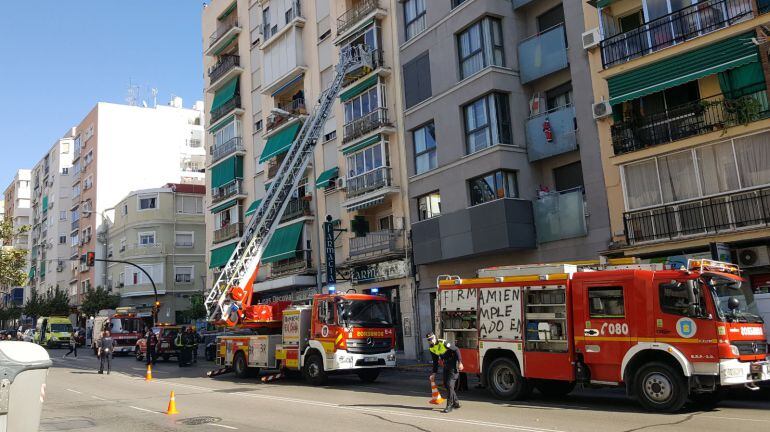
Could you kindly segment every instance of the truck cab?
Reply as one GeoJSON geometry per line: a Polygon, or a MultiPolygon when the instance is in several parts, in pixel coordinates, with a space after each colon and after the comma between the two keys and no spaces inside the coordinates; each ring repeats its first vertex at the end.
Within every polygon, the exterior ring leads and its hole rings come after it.
{"type": "Polygon", "coordinates": [[[37,320],[35,332],[35,342],[40,345],[44,345],[48,348],[60,347],[68,345],[73,327],[68,317],[57,317],[41,317],[37,320]]]}

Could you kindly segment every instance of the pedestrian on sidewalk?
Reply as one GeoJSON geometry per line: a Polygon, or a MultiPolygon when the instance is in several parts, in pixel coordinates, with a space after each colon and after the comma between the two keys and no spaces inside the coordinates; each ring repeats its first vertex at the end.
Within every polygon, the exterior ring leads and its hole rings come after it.
{"type": "Polygon", "coordinates": [[[78,357],[77,350],[77,331],[73,330],[70,335],[69,346],[69,351],[62,357],[66,357],[74,352],[74,357],[76,358],[78,357]]]}
{"type": "Polygon", "coordinates": [[[460,373],[463,369],[461,354],[456,345],[445,340],[438,339],[434,333],[431,332],[426,335],[428,341],[433,362],[433,372],[430,379],[435,380],[435,376],[438,371],[439,363],[439,358],[443,363],[443,383],[447,393],[447,404],[443,412],[448,413],[461,406],[457,397],[456,388],[460,373]]]}
{"type": "Polygon", "coordinates": [[[114,339],[112,338],[109,330],[104,330],[102,334],[99,342],[99,346],[98,353],[100,360],[100,367],[98,373],[103,374],[105,362],[107,366],[107,374],[110,374],[111,368],[111,362],[115,344],[114,339]]]}

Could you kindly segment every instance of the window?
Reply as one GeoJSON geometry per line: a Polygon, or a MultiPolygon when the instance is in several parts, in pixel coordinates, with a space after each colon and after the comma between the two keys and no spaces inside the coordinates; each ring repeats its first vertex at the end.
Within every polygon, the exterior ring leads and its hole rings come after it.
{"type": "MultiPolygon", "coordinates": [[[[684,316],[690,315],[690,306],[691,306],[689,289],[686,283],[678,283],[664,282],[659,284],[659,298],[661,311],[665,313],[684,316]]],[[[699,300],[698,305],[706,305],[702,290],[698,289],[698,294],[699,300]]]]}
{"type": "Polygon", "coordinates": [[[392,215],[389,215],[378,219],[379,230],[393,230],[394,228],[394,220],[392,215]]]}
{"type": "Polygon", "coordinates": [[[93,161],[93,150],[91,150],[85,155],[84,160],[84,165],[87,166],[93,161]]]}
{"type": "Polygon", "coordinates": [[[376,170],[384,166],[387,166],[387,154],[385,153],[387,149],[386,145],[382,142],[355,153],[347,156],[348,174],[348,179],[376,170]]]}
{"type": "Polygon", "coordinates": [[[138,195],[138,210],[156,209],[157,204],[157,199],[158,197],[156,193],[151,195],[138,195]]]}
{"type": "Polygon", "coordinates": [[[336,139],[337,134],[337,130],[333,130],[328,133],[324,134],[324,141],[330,141],[336,139]]]}
{"type": "Polygon", "coordinates": [[[471,206],[480,204],[502,198],[514,198],[518,197],[516,176],[515,172],[505,171],[500,171],[494,172],[469,180],[471,206]]]}
{"type": "Polygon", "coordinates": [[[621,318],[625,317],[624,299],[623,288],[615,286],[613,287],[594,287],[588,288],[589,312],[591,318],[621,318]]]}
{"type": "Polygon", "coordinates": [[[441,211],[441,200],[439,192],[434,192],[417,198],[418,208],[418,220],[426,220],[440,215],[441,211]]]}
{"type": "Polygon", "coordinates": [[[256,132],[258,132],[262,130],[263,126],[263,121],[264,120],[260,119],[256,121],[254,125],[255,131],[256,132]]]}
{"type": "Polygon", "coordinates": [[[546,102],[548,111],[553,110],[558,108],[568,106],[572,104],[572,87],[571,82],[568,82],[550,90],[546,91],[546,102]]]}
{"type": "Polygon", "coordinates": [[[511,144],[511,123],[507,94],[493,93],[474,101],[463,107],[465,123],[466,142],[468,155],[498,143],[505,144],[511,144]]]}
{"type": "Polygon", "coordinates": [[[124,203],[122,207],[122,212],[121,212],[123,216],[126,216],[128,213],[128,207],[127,203],[124,203]]]}
{"type": "Polygon", "coordinates": [[[109,245],[107,249],[107,257],[109,258],[113,256],[113,245],[109,245]]]}
{"type": "Polygon", "coordinates": [[[228,142],[233,139],[241,136],[240,131],[240,121],[236,118],[221,128],[214,132],[214,146],[215,148],[224,144],[228,142]]]}
{"type": "Polygon", "coordinates": [[[421,55],[411,60],[403,66],[404,84],[404,96],[406,108],[409,108],[431,97],[432,95],[429,52],[426,52],[421,55]]]}
{"type": "Polygon", "coordinates": [[[553,169],[554,183],[556,191],[563,191],[578,188],[583,186],[583,182],[582,165],[580,161],[559,167],[553,169]]]}
{"type": "Polygon", "coordinates": [[[60,211],[59,214],[59,220],[62,221],[66,221],[67,219],[67,212],[65,211],[60,211]]]}
{"type": "Polygon", "coordinates": [[[79,244],[79,233],[74,233],[76,234],[72,234],[70,240],[70,245],[73,246],[78,246],[79,244]]]}
{"type": "Polygon", "coordinates": [[[368,90],[346,102],[344,106],[345,114],[345,124],[348,124],[367,115],[381,107],[385,107],[384,100],[380,100],[380,86],[377,85],[372,87],[368,90]]]}
{"type": "Polygon", "coordinates": [[[176,205],[177,213],[192,214],[203,214],[203,202],[202,197],[197,196],[177,195],[176,201],[176,205]]]}
{"type": "Polygon", "coordinates": [[[451,3],[451,8],[453,9],[457,7],[466,1],[467,0],[452,0],[451,3]]]}
{"type": "Polygon", "coordinates": [[[155,232],[140,232],[138,235],[138,242],[140,246],[147,246],[154,245],[155,243],[155,232]]]}
{"type": "Polygon", "coordinates": [[[72,198],[74,198],[79,197],[81,192],[80,183],[76,183],[72,188],[72,198]]]}
{"type": "Polygon", "coordinates": [[[475,23],[461,33],[457,36],[460,61],[460,69],[461,79],[466,78],[489,66],[505,66],[502,35],[501,24],[499,19],[488,17],[475,23]]]}
{"type": "Polygon", "coordinates": [[[541,33],[558,25],[563,24],[565,20],[564,15],[563,5],[559,3],[559,5],[538,16],[537,18],[538,30],[541,33]]]}
{"type": "Polygon", "coordinates": [[[69,171],[69,169],[68,167],[64,167],[62,168],[61,169],[61,175],[68,175],[69,171]]]}
{"type": "Polygon", "coordinates": [[[120,241],[120,252],[122,252],[126,250],[126,238],[121,238],[120,241]]]}
{"type": "Polygon", "coordinates": [[[432,122],[417,129],[412,132],[414,145],[415,163],[415,173],[420,174],[436,168],[437,166],[437,154],[435,136],[435,130],[434,123],[432,122]]]}
{"type": "Polygon", "coordinates": [[[66,235],[60,235],[59,238],[59,244],[66,244],[67,240],[67,239],[66,235]]]}
{"type": "Polygon", "coordinates": [[[188,284],[193,282],[193,266],[174,266],[175,278],[175,283],[183,283],[188,284]]]}
{"type": "MultiPolygon", "coordinates": [[[[125,280],[125,286],[134,285],[151,284],[150,279],[140,270],[132,266],[127,266],[124,268],[125,280]]],[[[142,264],[140,267],[147,272],[156,283],[163,281],[163,270],[164,264],[142,264]]]]}
{"type": "Polygon", "coordinates": [[[194,246],[194,232],[176,232],[175,235],[175,244],[177,247],[190,248],[194,246]]]}
{"type": "Polygon", "coordinates": [[[93,178],[94,177],[90,176],[86,178],[83,183],[83,190],[88,190],[92,188],[93,186],[93,178]]]}
{"type": "Polygon", "coordinates": [[[406,0],[404,3],[405,30],[406,40],[408,40],[425,30],[426,26],[426,0],[406,0]]]}
{"type": "Polygon", "coordinates": [[[239,215],[238,206],[230,207],[230,208],[220,212],[215,215],[215,229],[220,229],[228,226],[233,223],[239,223],[239,215]]]}

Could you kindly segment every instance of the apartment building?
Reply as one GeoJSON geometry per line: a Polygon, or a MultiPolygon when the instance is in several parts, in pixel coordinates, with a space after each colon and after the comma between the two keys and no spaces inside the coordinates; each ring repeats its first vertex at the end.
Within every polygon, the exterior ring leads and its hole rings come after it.
{"type": "MultiPolygon", "coordinates": [[[[192,109],[183,108],[181,99],[175,97],[167,106],[145,107],[99,102],[75,128],[73,143],[73,160],[70,172],[71,184],[69,218],[69,258],[83,257],[87,251],[94,251],[97,258],[105,258],[107,250],[102,227],[107,219],[105,213],[132,191],[149,188],[168,183],[204,184],[205,149],[203,144],[202,103],[196,103],[192,109]]],[[[83,293],[90,287],[107,286],[105,263],[97,261],[93,268],[77,261],[71,261],[69,272],[69,292],[72,306],[78,306],[82,300],[83,293]]]]}
{"type": "MultiPolygon", "coordinates": [[[[11,182],[6,188],[3,195],[4,199],[4,218],[12,221],[14,229],[17,230],[25,226],[29,226],[31,222],[31,187],[30,183],[31,177],[31,170],[27,169],[20,169],[16,171],[11,182]]],[[[29,251],[31,247],[31,237],[28,231],[17,236],[8,246],[29,251]]],[[[29,264],[29,253],[28,255],[26,269],[32,274],[31,268],[29,264]]],[[[28,295],[28,287],[24,286],[24,302],[28,295]]]]}
{"type": "Polygon", "coordinates": [[[591,77],[586,53],[579,46],[584,29],[582,2],[551,0],[507,0],[430,2],[421,0],[406,0],[397,7],[400,68],[403,74],[404,128],[414,261],[418,267],[419,333],[424,333],[434,326],[436,281],[439,275],[474,276],[477,269],[489,266],[594,259],[607,247],[610,238],[608,215],[596,127],[591,112],[591,77]]]}
{"type": "Polygon", "coordinates": [[[69,246],[69,234],[71,230],[69,219],[71,204],[71,189],[70,171],[72,167],[74,130],[69,130],[62,138],[58,139],[32,170],[31,175],[32,190],[31,195],[32,218],[30,235],[31,239],[30,261],[31,265],[29,284],[41,294],[54,290],[68,290],[70,277],[69,246]]]}
{"type": "Polygon", "coordinates": [[[594,110],[597,120],[614,243],[607,255],[639,256],[655,261],[682,263],[689,257],[711,256],[711,249],[722,259],[732,260],[746,269],[755,288],[767,290],[770,283],[770,259],[767,246],[770,235],[767,197],[770,193],[770,107],[767,94],[770,73],[766,32],[770,17],[770,2],[763,0],[711,0],[707,2],[663,0],[601,0],[592,5],[584,4],[587,35],[585,39],[593,72],[594,110]]]}
{"type": "Polygon", "coordinates": [[[254,212],[315,101],[332,80],[341,49],[366,43],[374,51],[372,67],[349,72],[306,175],[298,188],[271,243],[267,246],[255,291],[261,301],[284,299],[307,302],[315,292],[327,291],[325,270],[326,254],[320,247],[324,220],[330,216],[335,228],[336,291],[344,292],[350,290],[387,296],[392,300],[398,350],[408,357],[416,356],[419,336],[415,328],[414,295],[408,236],[409,218],[406,194],[405,154],[400,131],[401,106],[397,35],[397,12],[400,2],[381,0],[348,1],[304,0],[234,1],[215,0],[203,11],[203,33],[211,36],[204,46],[204,63],[209,71],[206,85],[207,129],[213,136],[208,170],[210,174],[208,223],[211,248],[209,264],[213,269],[224,265],[236,246],[244,221],[254,212]]]}
{"type": "Polygon", "coordinates": [[[190,295],[203,294],[206,275],[205,256],[206,251],[203,200],[205,193],[205,185],[183,184],[167,184],[162,187],[133,191],[118,202],[108,214],[109,220],[105,233],[108,259],[129,261],[138,265],[148,273],[152,281],[139,268],[123,263],[107,263],[106,287],[121,296],[120,306],[134,306],[140,316],[152,317],[156,291],[160,305],[157,318],[162,322],[179,322],[178,313],[190,308],[190,295]]]}

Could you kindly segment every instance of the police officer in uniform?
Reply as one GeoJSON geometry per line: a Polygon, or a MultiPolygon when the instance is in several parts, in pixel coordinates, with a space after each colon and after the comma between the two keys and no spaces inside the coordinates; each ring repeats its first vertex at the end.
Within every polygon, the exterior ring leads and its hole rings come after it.
{"type": "Polygon", "coordinates": [[[447,341],[438,339],[435,334],[431,332],[426,337],[430,346],[429,350],[431,354],[433,362],[433,372],[432,377],[435,381],[435,376],[438,371],[439,363],[440,358],[443,362],[443,383],[447,391],[447,404],[443,412],[448,413],[454,409],[460,407],[456,392],[456,385],[463,367],[460,351],[455,344],[447,341]]]}

